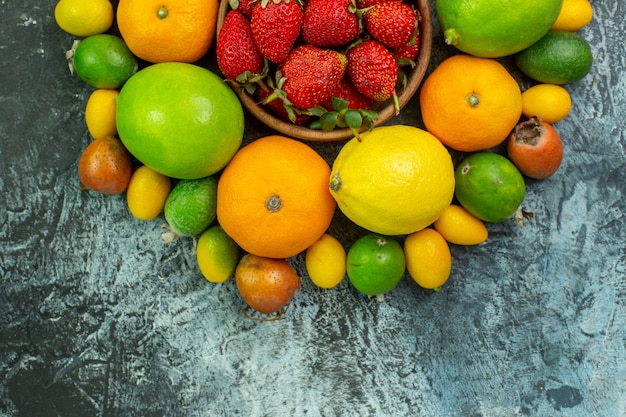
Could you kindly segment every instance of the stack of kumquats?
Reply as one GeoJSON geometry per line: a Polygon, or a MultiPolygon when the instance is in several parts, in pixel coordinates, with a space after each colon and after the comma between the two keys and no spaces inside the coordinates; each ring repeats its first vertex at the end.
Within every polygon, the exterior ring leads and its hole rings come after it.
{"type": "Polygon", "coordinates": [[[388,70],[350,58],[357,47],[372,41],[377,46],[359,59],[381,62],[388,53],[406,65],[396,48],[419,48],[420,14],[409,0],[231,0],[226,17],[229,32],[216,33],[219,0],[118,0],[59,0],[54,11],[58,27],[76,38],[67,56],[71,72],[93,88],[85,109],[86,126],[93,139],[80,156],[77,173],[82,189],[113,195],[125,194],[130,214],[146,222],[164,217],[169,229],[161,237],[168,244],[180,238],[195,239],[200,273],[210,282],[221,283],[233,276],[244,302],[266,319],[278,317],[308,278],[319,288],[334,288],[347,276],[356,291],[377,298],[394,289],[406,272],[423,288],[439,290],[450,277],[452,264],[450,245],[479,245],[488,238],[488,224],[523,218],[522,204],[530,181],[547,179],[558,171],[565,146],[553,125],[568,116],[572,104],[566,86],[583,78],[593,65],[589,44],[576,32],[589,23],[593,15],[589,0],[508,0],[506,8],[494,0],[436,1],[436,10],[447,46],[453,54],[438,65],[424,80],[418,101],[425,129],[400,124],[375,127],[342,144],[338,155],[330,164],[305,142],[280,135],[260,137],[242,146],[245,118],[235,88],[264,88],[286,108],[307,94],[326,92],[315,99],[334,105],[309,111],[300,105],[297,115],[337,118],[337,107],[348,120],[366,115],[374,98],[363,99],[363,79],[367,90],[383,79],[388,70]],[[359,24],[350,38],[340,45],[314,45],[312,40],[325,38],[318,14],[332,11],[359,24]],[[327,232],[338,208],[348,219],[368,232],[346,247],[327,232]],[[500,59],[509,56],[531,86],[524,91],[500,59]],[[305,253],[307,277],[299,277],[288,259],[305,253]],[[197,63],[209,54],[228,67],[213,72],[197,63]],[[289,46],[267,37],[285,28],[292,40],[289,46]],[[270,14],[284,16],[284,27],[266,27],[270,14]],[[290,85],[282,72],[298,74],[298,86],[290,85]],[[255,68],[246,67],[245,56],[258,58],[255,68]],[[304,68],[321,68],[303,76],[304,68]],[[376,21],[377,29],[362,23],[376,21]],[[500,25],[483,25],[487,19],[500,25]]]}

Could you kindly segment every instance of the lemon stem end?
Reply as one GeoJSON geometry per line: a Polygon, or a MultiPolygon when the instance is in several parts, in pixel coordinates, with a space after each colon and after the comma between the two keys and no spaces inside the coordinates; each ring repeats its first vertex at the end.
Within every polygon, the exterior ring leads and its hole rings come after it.
{"type": "Polygon", "coordinates": [[[337,192],[340,190],[342,184],[341,179],[338,173],[336,173],[331,177],[329,186],[332,191],[337,192]]]}

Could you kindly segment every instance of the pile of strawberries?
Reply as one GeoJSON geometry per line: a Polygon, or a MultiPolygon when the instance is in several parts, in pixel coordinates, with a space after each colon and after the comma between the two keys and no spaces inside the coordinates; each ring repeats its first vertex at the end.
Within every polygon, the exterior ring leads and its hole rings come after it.
{"type": "Polygon", "coordinates": [[[281,118],[300,125],[310,120],[312,128],[332,130],[335,126],[357,128],[365,122],[370,126],[376,118],[375,104],[393,98],[398,112],[396,89],[401,88],[406,81],[405,66],[414,67],[420,46],[419,24],[422,16],[413,4],[398,0],[230,0],[231,9],[227,12],[216,42],[217,65],[226,79],[237,87],[243,88],[271,112],[281,118]]]}

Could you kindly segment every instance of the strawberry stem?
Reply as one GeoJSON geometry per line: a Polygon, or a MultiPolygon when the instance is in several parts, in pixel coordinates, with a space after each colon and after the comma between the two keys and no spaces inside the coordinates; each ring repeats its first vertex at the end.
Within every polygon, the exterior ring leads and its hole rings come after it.
{"type": "Polygon", "coordinates": [[[398,97],[396,92],[394,91],[392,95],[393,100],[394,104],[395,114],[396,116],[399,115],[400,111],[400,106],[398,97]]]}

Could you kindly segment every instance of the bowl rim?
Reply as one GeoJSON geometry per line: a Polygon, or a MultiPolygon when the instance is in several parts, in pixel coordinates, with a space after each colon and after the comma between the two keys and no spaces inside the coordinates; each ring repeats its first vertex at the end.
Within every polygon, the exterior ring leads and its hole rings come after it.
{"type": "MultiPolygon", "coordinates": [[[[242,88],[231,86],[238,96],[243,106],[256,118],[270,128],[285,135],[304,140],[320,142],[345,140],[355,136],[350,128],[337,129],[330,131],[316,130],[305,126],[293,124],[278,117],[263,108],[242,88]]],[[[421,15],[420,38],[420,49],[415,66],[408,77],[406,85],[398,95],[398,102],[400,110],[404,107],[417,91],[427,71],[431,57],[432,49],[432,18],[428,0],[412,0],[411,3],[416,3],[421,15]]],[[[390,99],[379,104],[378,117],[374,122],[373,127],[383,125],[396,115],[394,102],[390,99]]],[[[229,0],[221,0],[218,11],[218,17],[216,29],[216,37],[218,36],[224,21],[225,16],[230,6],[229,0]]],[[[368,127],[361,127],[361,132],[368,127]]]]}

